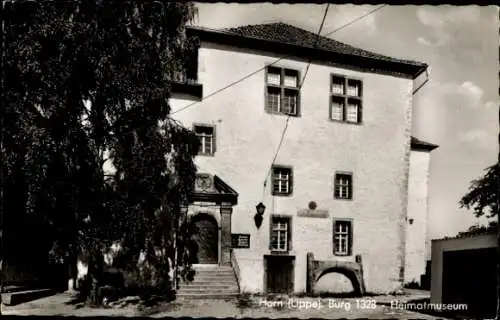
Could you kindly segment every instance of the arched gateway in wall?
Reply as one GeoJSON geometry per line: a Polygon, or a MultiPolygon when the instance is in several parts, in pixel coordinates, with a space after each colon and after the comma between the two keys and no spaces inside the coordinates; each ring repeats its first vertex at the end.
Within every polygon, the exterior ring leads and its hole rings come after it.
{"type": "Polygon", "coordinates": [[[316,284],[320,278],[329,273],[339,273],[344,275],[351,281],[355,295],[360,296],[365,295],[365,288],[363,274],[363,268],[360,254],[356,258],[356,262],[346,261],[338,261],[334,260],[330,261],[323,261],[315,260],[313,253],[307,253],[307,293],[313,293],[316,284]]]}
{"type": "Polygon", "coordinates": [[[188,222],[192,228],[191,245],[191,249],[193,252],[191,263],[196,264],[230,264],[231,238],[231,223],[232,207],[237,204],[238,193],[217,176],[204,173],[198,173],[195,183],[195,190],[189,200],[189,204],[183,208],[188,216],[188,222]]]}

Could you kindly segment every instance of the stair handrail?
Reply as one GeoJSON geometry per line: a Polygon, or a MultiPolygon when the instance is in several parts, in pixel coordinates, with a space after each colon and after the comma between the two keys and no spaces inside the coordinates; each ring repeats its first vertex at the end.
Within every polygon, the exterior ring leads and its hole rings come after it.
{"type": "Polygon", "coordinates": [[[240,290],[240,286],[241,278],[239,266],[233,249],[231,249],[230,252],[230,258],[231,264],[235,274],[237,282],[238,288],[238,290],[240,290]]]}

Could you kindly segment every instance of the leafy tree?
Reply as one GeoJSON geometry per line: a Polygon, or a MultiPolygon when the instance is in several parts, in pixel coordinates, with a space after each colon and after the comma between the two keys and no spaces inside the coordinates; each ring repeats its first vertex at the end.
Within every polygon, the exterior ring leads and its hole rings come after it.
{"type": "Polygon", "coordinates": [[[498,163],[487,168],[485,175],[481,178],[472,181],[468,193],[461,198],[460,205],[468,209],[472,209],[476,217],[484,216],[489,217],[499,216],[500,208],[499,198],[500,196],[499,184],[500,180],[500,166],[498,163]]]}
{"type": "MultiPolygon", "coordinates": [[[[99,289],[102,285],[102,253],[112,242],[120,239],[134,267],[142,251],[147,251],[146,259],[168,273],[167,256],[155,254],[155,249],[162,249],[173,257],[173,246],[183,238],[177,231],[180,217],[179,206],[184,203],[193,187],[196,170],[193,161],[198,149],[198,140],[193,133],[169,117],[170,79],[185,68],[185,58],[197,45],[185,36],[185,25],[196,16],[194,4],[163,1],[74,0],[70,1],[9,1],[4,4],[4,42],[3,79],[2,156],[4,229],[34,220],[45,237],[56,255],[74,263],[77,253],[86,252],[89,257],[89,276],[92,286],[87,298],[94,304],[100,304],[99,289]]],[[[17,241],[12,231],[5,241],[17,241]]],[[[163,290],[170,285],[164,281],[163,290]]]]}
{"type": "MultiPolygon", "coordinates": [[[[476,217],[485,216],[489,218],[497,217],[497,222],[491,222],[486,231],[493,229],[497,231],[497,238],[498,242],[497,247],[497,302],[496,319],[500,319],[500,228],[497,226],[500,226],[500,162],[487,168],[485,174],[482,178],[472,181],[469,191],[460,201],[460,206],[468,209],[472,209],[476,217]]],[[[476,233],[479,230],[469,230],[476,233]]]]}
{"type": "Polygon", "coordinates": [[[496,232],[498,228],[498,222],[494,220],[489,222],[487,226],[481,225],[473,225],[468,228],[468,230],[457,233],[457,237],[467,237],[479,235],[492,234],[496,233],[496,232]]]}

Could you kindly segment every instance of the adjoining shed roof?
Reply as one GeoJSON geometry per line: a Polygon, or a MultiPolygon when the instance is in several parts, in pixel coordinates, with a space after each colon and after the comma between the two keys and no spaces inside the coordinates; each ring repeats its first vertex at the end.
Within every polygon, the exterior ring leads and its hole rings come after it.
{"type": "Polygon", "coordinates": [[[423,141],[412,136],[411,139],[411,149],[414,150],[428,151],[429,152],[437,148],[439,146],[428,142],[423,141]]]}
{"type": "MultiPolygon", "coordinates": [[[[213,35],[217,33],[220,37],[237,37],[246,39],[248,41],[257,41],[252,43],[257,49],[259,48],[258,41],[265,41],[268,45],[264,47],[270,51],[277,50],[279,45],[285,45],[291,47],[306,49],[312,50],[316,52],[326,54],[323,58],[336,62],[342,61],[342,63],[361,66],[362,68],[381,69],[415,78],[427,69],[428,65],[424,63],[415,61],[400,59],[383,55],[351,46],[324,36],[318,36],[314,33],[291,25],[279,22],[266,24],[250,25],[216,30],[199,27],[191,27],[192,29],[205,34],[210,33],[213,35]]],[[[302,54],[307,53],[302,50],[302,54]]],[[[262,48],[262,42],[259,47],[262,48]]]]}

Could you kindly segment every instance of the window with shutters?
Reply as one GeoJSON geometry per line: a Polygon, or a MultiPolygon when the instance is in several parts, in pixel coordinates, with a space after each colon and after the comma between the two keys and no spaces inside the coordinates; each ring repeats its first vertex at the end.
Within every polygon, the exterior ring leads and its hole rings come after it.
{"type": "Polygon", "coordinates": [[[277,252],[286,252],[291,250],[291,217],[283,216],[271,216],[270,242],[270,250],[277,252]]]}
{"type": "Polygon", "coordinates": [[[337,199],[343,199],[350,200],[352,199],[353,189],[353,183],[352,174],[350,173],[336,173],[334,179],[334,197],[337,199]]]}
{"type": "Polygon", "coordinates": [[[299,116],[299,72],[296,70],[273,67],[268,67],[266,74],[266,94],[265,107],[266,111],[270,113],[290,115],[291,116],[299,116]]]}
{"type": "Polygon", "coordinates": [[[335,220],[334,223],[333,237],[333,241],[334,255],[341,256],[347,256],[352,255],[353,237],[353,225],[351,220],[335,220]]]}
{"type": "Polygon", "coordinates": [[[215,127],[211,125],[198,125],[197,123],[194,127],[195,134],[199,137],[200,141],[200,147],[198,155],[214,155],[215,151],[215,127]]]}
{"type": "Polygon", "coordinates": [[[362,81],[360,80],[338,75],[332,75],[331,79],[330,96],[330,119],[335,121],[358,124],[362,122],[362,81]]]}
{"type": "Polygon", "coordinates": [[[271,191],[272,195],[279,196],[286,196],[291,195],[293,187],[293,181],[292,168],[290,167],[281,166],[277,165],[272,165],[272,187],[271,191]]]}

